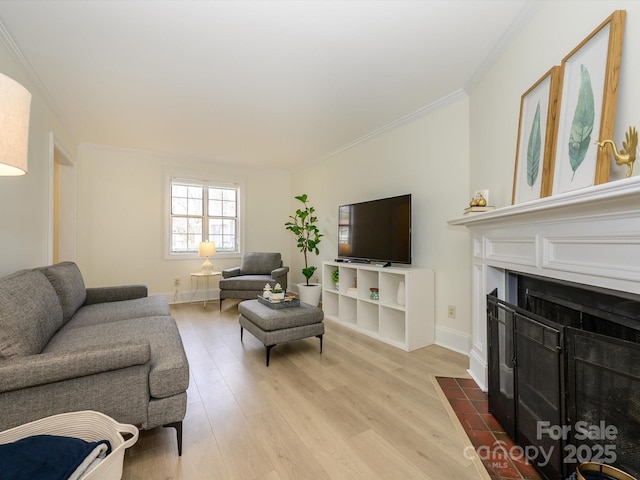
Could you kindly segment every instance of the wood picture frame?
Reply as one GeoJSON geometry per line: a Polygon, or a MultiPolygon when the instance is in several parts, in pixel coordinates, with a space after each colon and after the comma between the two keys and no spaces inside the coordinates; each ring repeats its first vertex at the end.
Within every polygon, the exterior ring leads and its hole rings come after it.
{"type": "Polygon", "coordinates": [[[553,169],[552,159],[554,154],[558,115],[558,102],[560,78],[560,66],[554,66],[523,94],[521,98],[512,198],[512,204],[521,203],[550,195],[553,169]]]}
{"type": "Polygon", "coordinates": [[[622,10],[616,10],[571,52],[563,59],[561,67],[561,83],[555,153],[553,158],[554,168],[552,191],[553,195],[608,182],[610,167],[610,155],[608,151],[599,148],[594,142],[612,138],[614,131],[618,85],[626,12],[622,10]]]}

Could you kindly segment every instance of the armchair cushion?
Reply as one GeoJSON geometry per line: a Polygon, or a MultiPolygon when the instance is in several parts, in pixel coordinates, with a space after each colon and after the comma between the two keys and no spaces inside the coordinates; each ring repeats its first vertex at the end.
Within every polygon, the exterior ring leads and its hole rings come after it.
{"type": "Polygon", "coordinates": [[[269,274],[274,270],[282,266],[281,255],[280,253],[248,252],[243,255],[240,269],[242,275],[252,275],[269,274]]]}
{"type": "Polygon", "coordinates": [[[269,283],[273,288],[277,282],[269,275],[245,275],[237,277],[232,277],[220,282],[222,282],[224,290],[237,291],[262,291],[266,283],[269,283]]]}

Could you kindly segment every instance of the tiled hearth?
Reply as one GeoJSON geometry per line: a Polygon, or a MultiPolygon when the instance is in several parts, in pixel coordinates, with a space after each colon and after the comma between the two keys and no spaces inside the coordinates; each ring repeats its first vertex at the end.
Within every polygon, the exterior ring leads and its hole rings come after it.
{"type": "Polygon", "coordinates": [[[531,465],[523,459],[519,459],[519,450],[500,425],[488,411],[488,403],[487,396],[472,379],[441,377],[436,377],[440,388],[450,404],[474,448],[492,479],[497,480],[509,479],[524,480],[538,480],[542,478],[531,465]]]}

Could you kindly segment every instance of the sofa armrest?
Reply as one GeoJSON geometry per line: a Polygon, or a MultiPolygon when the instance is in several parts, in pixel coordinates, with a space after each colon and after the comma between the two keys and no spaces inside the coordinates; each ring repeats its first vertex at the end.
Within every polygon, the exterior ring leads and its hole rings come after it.
{"type": "Polygon", "coordinates": [[[235,267],[227,269],[226,269],[222,271],[222,278],[229,278],[239,276],[241,273],[240,267],[235,267]]]}
{"type": "Polygon", "coordinates": [[[88,305],[100,303],[112,302],[129,300],[146,297],[148,296],[148,290],[146,285],[124,285],[122,286],[98,287],[85,289],[87,293],[84,305],[88,305]]]}
{"type": "Polygon", "coordinates": [[[0,393],[48,384],[74,378],[150,363],[151,355],[149,342],[121,342],[98,347],[94,347],[73,351],[45,353],[22,357],[14,357],[0,362],[0,393]]]}

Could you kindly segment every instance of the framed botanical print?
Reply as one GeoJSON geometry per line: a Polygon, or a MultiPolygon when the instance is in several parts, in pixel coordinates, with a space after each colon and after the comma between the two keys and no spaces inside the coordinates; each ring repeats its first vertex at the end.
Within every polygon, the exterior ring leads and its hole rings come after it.
{"type": "Polygon", "coordinates": [[[553,194],[563,193],[598,184],[607,182],[610,168],[610,153],[600,149],[594,142],[612,138],[614,129],[619,74],[624,31],[625,11],[620,10],[615,12],[598,27],[562,61],[562,82],[555,153],[554,159],[553,194]]]}
{"type": "Polygon", "coordinates": [[[555,146],[554,141],[557,123],[558,94],[560,67],[556,65],[550,70],[522,95],[521,101],[512,200],[512,204],[521,203],[550,195],[551,176],[553,168],[552,159],[555,146]]]}

